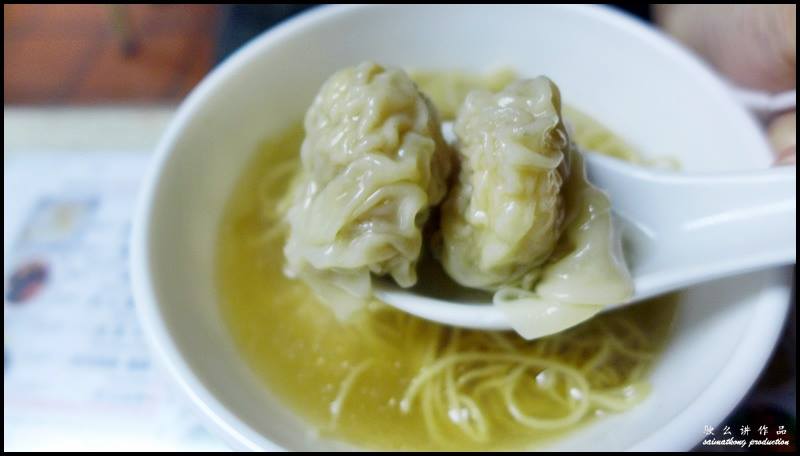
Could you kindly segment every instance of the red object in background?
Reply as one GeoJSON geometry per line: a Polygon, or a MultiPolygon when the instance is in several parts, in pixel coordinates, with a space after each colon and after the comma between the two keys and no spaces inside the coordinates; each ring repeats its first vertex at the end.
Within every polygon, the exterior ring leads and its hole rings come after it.
{"type": "Polygon", "coordinates": [[[21,304],[26,302],[33,298],[44,286],[47,280],[49,273],[48,265],[44,262],[34,260],[20,265],[9,278],[8,289],[6,293],[6,301],[12,304],[21,304]]]}
{"type": "Polygon", "coordinates": [[[212,5],[51,5],[4,5],[4,104],[76,104],[114,102],[176,102],[182,99],[212,68],[220,16],[218,6],[212,5]]]}

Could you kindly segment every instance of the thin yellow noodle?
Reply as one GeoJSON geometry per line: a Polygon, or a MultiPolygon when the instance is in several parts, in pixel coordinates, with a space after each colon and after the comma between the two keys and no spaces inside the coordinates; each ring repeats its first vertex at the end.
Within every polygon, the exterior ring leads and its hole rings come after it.
{"type": "Polygon", "coordinates": [[[608,411],[619,412],[627,410],[643,401],[649,391],[649,385],[643,382],[637,382],[623,387],[600,391],[594,391],[589,394],[590,401],[595,406],[608,411]],[[631,391],[631,393],[626,393],[626,390],[631,391]]]}
{"type": "Polygon", "coordinates": [[[579,371],[569,366],[550,360],[538,358],[532,358],[521,354],[464,352],[457,354],[445,356],[428,366],[423,368],[417,376],[413,378],[400,403],[401,409],[408,411],[417,392],[424,382],[440,372],[443,369],[450,365],[462,362],[515,362],[522,366],[549,368],[572,375],[583,377],[579,371]]]}
{"type": "Polygon", "coordinates": [[[558,394],[555,388],[549,387],[542,387],[540,389],[544,395],[545,395],[556,402],[562,405],[569,406],[569,400],[562,396],[558,394]]]}
{"type": "Polygon", "coordinates": [[[440,426],[437,418],[446,414],[446,410],[441,410],[441,390],[436,382],[431,382],[423,392],[426,399],[423,403],[423,413],[429,432],[434,441],[441,445],[445,446],[449,441],[444,431],[440,426]],[[436,408],[439,409],[437,414],[436,408]]]}
{"type": "Polygon", "coordinates": [[[629,348],[615,335],[613,333],[609,333],[608,343],[612,345],[615,350],[624,355],[631,358],[644,362],[652,360],[654,357],[654,353],[629,348]]]}
{"type": "Polygon", "coordinates": [[[513,395],[518,380],[524,370],[521,366],[518,370],[519,373],[513,376],[513,380],[504,385],[502,393],[508,410],[517,422],[529,428],[541,430],[553,430],[567,427],[575,424],[581,420],[589,410],[590,403],[588,395],[590,387],[581,374],[578,374],[575,378],[579,387],[580,397],[577,404],[566,416],[559,418],[540,418],[528,415],[518,407],[513,395]]]}
{"type": "MultiPolygon", "coordinates": [[[[444,372],[444,387],[446,394],[448,417],[451,412],[458,412],[459,408],[457,387],[456,385],[453,366],[451,365],[446,368],[444,372]]],[[[451,418],[451,420],[456,426],[463,427],[461,422],[451,418]]]]}
{"type": "Polygon", "coordinates": [[[506,338],[502,337],[499,333],[495,332],[487,332],[486,334],[491,340],[495,344],[506,351],[513,352],[517,350],[512,343],[506,338]]]}
{"type": "Polygon", "coordinates": [[[466,430],[465,435],[467,435],[473,440],[480,443],[487,442],[490,438],[488,421],[486,419],[480,407],[473,399],[465,395],[459,394],[459,406],[467,411],[467,418],[462,429],[466,430]]]}
{"type": "Polygon", "coordinates": [[[508,370],[507,365],[487,365],[482,367],[472,369],[459,377],[457,381],[457,386],[462,387],[468,384],[474,380],[480,378],[480,377],[496,375],[508,370]]]}
{"type": "Polygon", "coordinates": [[[331,427],[335,428],[337,426],[341,413],[344,404],[348,395],[352,389],[359,376],[372,364],[372,360],[365,360],[350,370],[340,385],[339,390],[334,400],[330,403],[331,427]]]}
{"type": "Polygon", "coordinates": [[[603,340],[596,354],[587,360],[581,367],[581,371],[586,372],[594,370],[598,366],[604,364],[608,358],[611,350],[607,341],[603,340]]]}
{"type": "Polygon", "coordinates": [[[594,409],[615,412],[627,410],[643,400],[647,393],[646,382],[637,383],[650,364],[642,357],[651,355],[642,349],[648,345],[640,332],[631,331],[625,319],[607,322],[598,329],[590,331],[579,330],[530,343],[521,342],[505,333],[465,331],[434,325],[390,310],[377,312],[365,321],[378,339],[401,341],[394,344],[396,349],[414,350],[419,362],[399,403],[400,412],[408,414],[417,403],[429,437],[438,445],[445,447],[455,439],[466,439],[479,443],[490,442],[494,426],[509,426],[549,432],[567,428],[583,420],[594,409]],[[556,418],[532,415],[523,397],[518,397],[520,382],[533,380],[540,372],[549,372],[555,383],[537,384],[528,400],[535,400],[537,395],[550,400],[563,415],[556,418]]]}
{"type": "Polygon", "coordinates": [[[427,388],[421,393],[422,401],[422,407],[421,405],[422,414],[428,433],[435,442],[441,445],[446,444],[447,440],[444,438],[437,422],[435,412],[433,411],[434,403],[432,399],[432,388],[427,388]]]}
{"type": "Polygon", "coordinates": [[[637,341],[640,346],[649,346],[649,340],[646,334],[638,327],[626,319],[619,318],[609,319],[609,323],[621,327],[631,335],[637,341]]]}
{"type": "MultiPolygon", "coordinates": [[[[507,382],[507,378],[508,374],[501,377],[491,378],[484,380],[476,385],[473,390],[473,394],[477,396],[483,395],[488,393],[494,390],[498,390],[507,382]]],[[[505,367],[508,369],[508,366],[505,367]]]]}

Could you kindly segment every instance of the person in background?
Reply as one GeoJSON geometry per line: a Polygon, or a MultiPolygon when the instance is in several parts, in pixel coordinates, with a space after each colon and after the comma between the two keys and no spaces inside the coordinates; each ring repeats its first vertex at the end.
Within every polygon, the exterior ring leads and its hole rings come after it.
{"type": "MultiPolygon", "coordinates": [[[[796,89],[796,4],[772,4],[728,5],[709,4],[705,5],[657,5],[654,10],[655,21],[668,32],[703,57],[722,74],[733,82],[743,87],[774,92],[796,89]]],[[[796,110],[780,114],[769,120],[767,128],[770,140],[777,153],[777,164],[792,164],[796,162],[796,110]]]]}

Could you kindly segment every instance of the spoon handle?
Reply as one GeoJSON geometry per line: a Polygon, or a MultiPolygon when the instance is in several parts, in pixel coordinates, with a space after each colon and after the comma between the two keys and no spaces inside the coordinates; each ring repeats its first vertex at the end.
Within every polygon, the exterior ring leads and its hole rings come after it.
{"type": "Polygon", "coordinates": [[[796,261],[796,166],[788,166],[753,172],[729,174],[699,178],[688,176],[676,178],[674,184],[682,195],[687,206],[682,219],[677,219],[677,227],[686,238],[698,243],[697,247],[712,250],[723,256],[763,258],[764,266],[796,261]]]}
{"type": "Polygon", "coordinates": [[[636,280],[636,299],[655,295],[665,291],[736,273],[796,262],[796,166],[786,166],[754,171],[712,174],[689,174],[655,171],[635,167],[619,161],[587,154],[587,165],[591,181],[609,193],[616,213],[636,226],[644,235],[629,262],[636,280]]]}

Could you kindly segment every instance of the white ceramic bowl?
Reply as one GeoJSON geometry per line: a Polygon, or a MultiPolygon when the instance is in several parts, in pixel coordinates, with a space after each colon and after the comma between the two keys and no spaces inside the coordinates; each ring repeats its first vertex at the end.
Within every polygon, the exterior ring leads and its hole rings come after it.
{"type": "MultiPolygon", "coordinates": [[[[633,19],[600,7],[554,6],[355,6],[318,8],[285,23],[254,40],[213,71],[184,102],[161,141],[138,206],[132,241],[132,278],[141,319],[152,344],[172,374],[196,404],[238,449],[342,449],[346,444],[309,438],[309,427],[276,400],[241,359],[219,314],[214,275],[215,244],[221,212],[232,188],[259,141],[300,119],[322,81],[335,70],[367,59],[407,67],[483,71],[508,64],[526,75],[548,74],[560,86],[564,100],[599,119],[647,154],[678,157],[688,171],[766,168],[772,158],[759,128],[726,90],[724,84],[700,62],[665,37],[633,19]]],[[[560,440],[550,449],[609,450],[687,450],[703,438],[704,425],[718,425],[739,402],[765,365],[782,327],[789,301],[789,275],[785,269],[759,272],[688,289],[680,305],[676,330],[652,377],[653,391],[647,402],[629,412],[607,417],[560,440]]]]}

